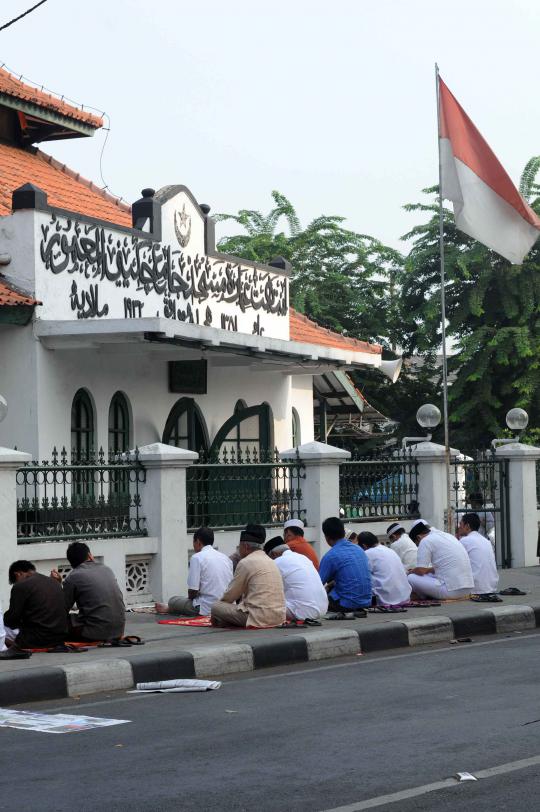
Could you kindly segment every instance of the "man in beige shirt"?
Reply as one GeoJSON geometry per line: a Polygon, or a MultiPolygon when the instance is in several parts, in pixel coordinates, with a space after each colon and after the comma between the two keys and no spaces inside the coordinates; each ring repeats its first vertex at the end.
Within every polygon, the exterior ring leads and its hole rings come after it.
{"type": "Polygon", "coordinates": [[[239,553],[240,557],[233,579],[221,600],[211,606],[211,619],[214,626],[265,627],[282,625],[286,619],[285,598],[282,578],[279,570],[274,561],[267,556],[263,549],[266,534],[264,528],[258,525],[247,525],[240,535],[239,553]],[[234,603],[241,598],[239,605],[234,603]]]}

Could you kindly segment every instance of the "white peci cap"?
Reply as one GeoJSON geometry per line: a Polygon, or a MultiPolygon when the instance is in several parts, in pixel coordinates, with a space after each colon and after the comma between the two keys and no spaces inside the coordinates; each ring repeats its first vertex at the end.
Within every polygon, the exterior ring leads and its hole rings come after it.
{"type": "Polygon", "coordinates": [[[304,524],[301,520],[297,519],[291,519],[287,521],[286,521],[283,526],[285,530],[286,529],[292,527],[298,527],[296,528],[304,529],[304,524]]]}

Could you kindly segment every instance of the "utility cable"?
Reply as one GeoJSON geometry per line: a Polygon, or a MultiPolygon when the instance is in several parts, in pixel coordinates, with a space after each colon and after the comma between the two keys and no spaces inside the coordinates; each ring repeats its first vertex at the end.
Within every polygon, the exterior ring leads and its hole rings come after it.
{"type": "Polygon", "coordinates": [[[44,4],[48,0],[39,0],[41,1],[21,14],[0,27],[0,31],[1,31],[9,27],[29,14],[40,6],[44,4]]]}

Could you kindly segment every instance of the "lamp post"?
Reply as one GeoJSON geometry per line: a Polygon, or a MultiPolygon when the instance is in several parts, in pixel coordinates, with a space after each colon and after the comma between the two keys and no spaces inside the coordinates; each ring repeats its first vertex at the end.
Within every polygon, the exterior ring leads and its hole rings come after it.
{"type": "MultiPolygon", "coordinates": [[[[432,404],[424,404],[417,410],[416,419],[420,427],[426,429],[435,429],[439,424],[441,420],[441,413],[438,407],[432,404]]],[[[432,434],[430,431],[426,436],[414,437],[402,437],[402,447],[404,450],[408,442],[429,442],[432,438],[432,434]]]]}
{"type": "Polygon", "coordinates": [[[511,438],[494,438],[491,442],[492,447],[495,448],[498,446],[515,442],[519,442],[521,434],[527,427],[529,420],[528,414],[524,409],[517,407],[508,410],[505,418],[507,427],[512,431],[516,432],[515,436],[511,438]]]}

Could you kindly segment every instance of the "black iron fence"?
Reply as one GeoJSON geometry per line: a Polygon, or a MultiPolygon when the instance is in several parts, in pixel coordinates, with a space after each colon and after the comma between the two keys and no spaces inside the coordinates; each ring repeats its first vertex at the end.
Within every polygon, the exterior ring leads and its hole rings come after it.
{"type": "Polygon", "coordinates": [[[60,540],[130,537],[147,535],[145,518],[141,514],[140,485],[146,481],[146,473],[138,458],[138,453],[106,456],[102,449],[96,456],[68,461],[68,455],[65,448],[59,452],[54,448],[50,461],[31,461],[17,471],[17,535],[19,544],[60,540]]]}
{"type": "Polygon", "coordinates": [[[481,450],[473,453],[472,457],[453,458],[451,465],[451,478],[452,506],[455,522],[454,533],[464,512],[477,512],[481,523],[480,532],[492,541],[495,548],[497,563],[504,567],[510,567],[512,559],[511,546],[511,533],[508,491],[508,461],[496,457],[492,450],[481,450]]]}
{"type": "Polygon", "coordinates": [[[200,453],[200,461],[187,469],[187,520],[189,530],[202,526],[210,526],[217,529],[232,529],[241,527],[248,523],[256,523],[268,526],[279,525],[291,518],[306,519],[302,504],[302,481],[305,477],[305,469],[301,460],[281,461],[277,451],[241,450],[234,446],[224,446],[218,455],[210,458],[200,453]]]}
{"type": "Polygon", "coordinates": [[[391,452],[379,451],[365,457],[354,458],[340,465],[339,484],[340,506],[346,519],[356,521],[415,518],[419,516],[418,489],[418,463],[409,451],[404,450],[391,452]]]}

